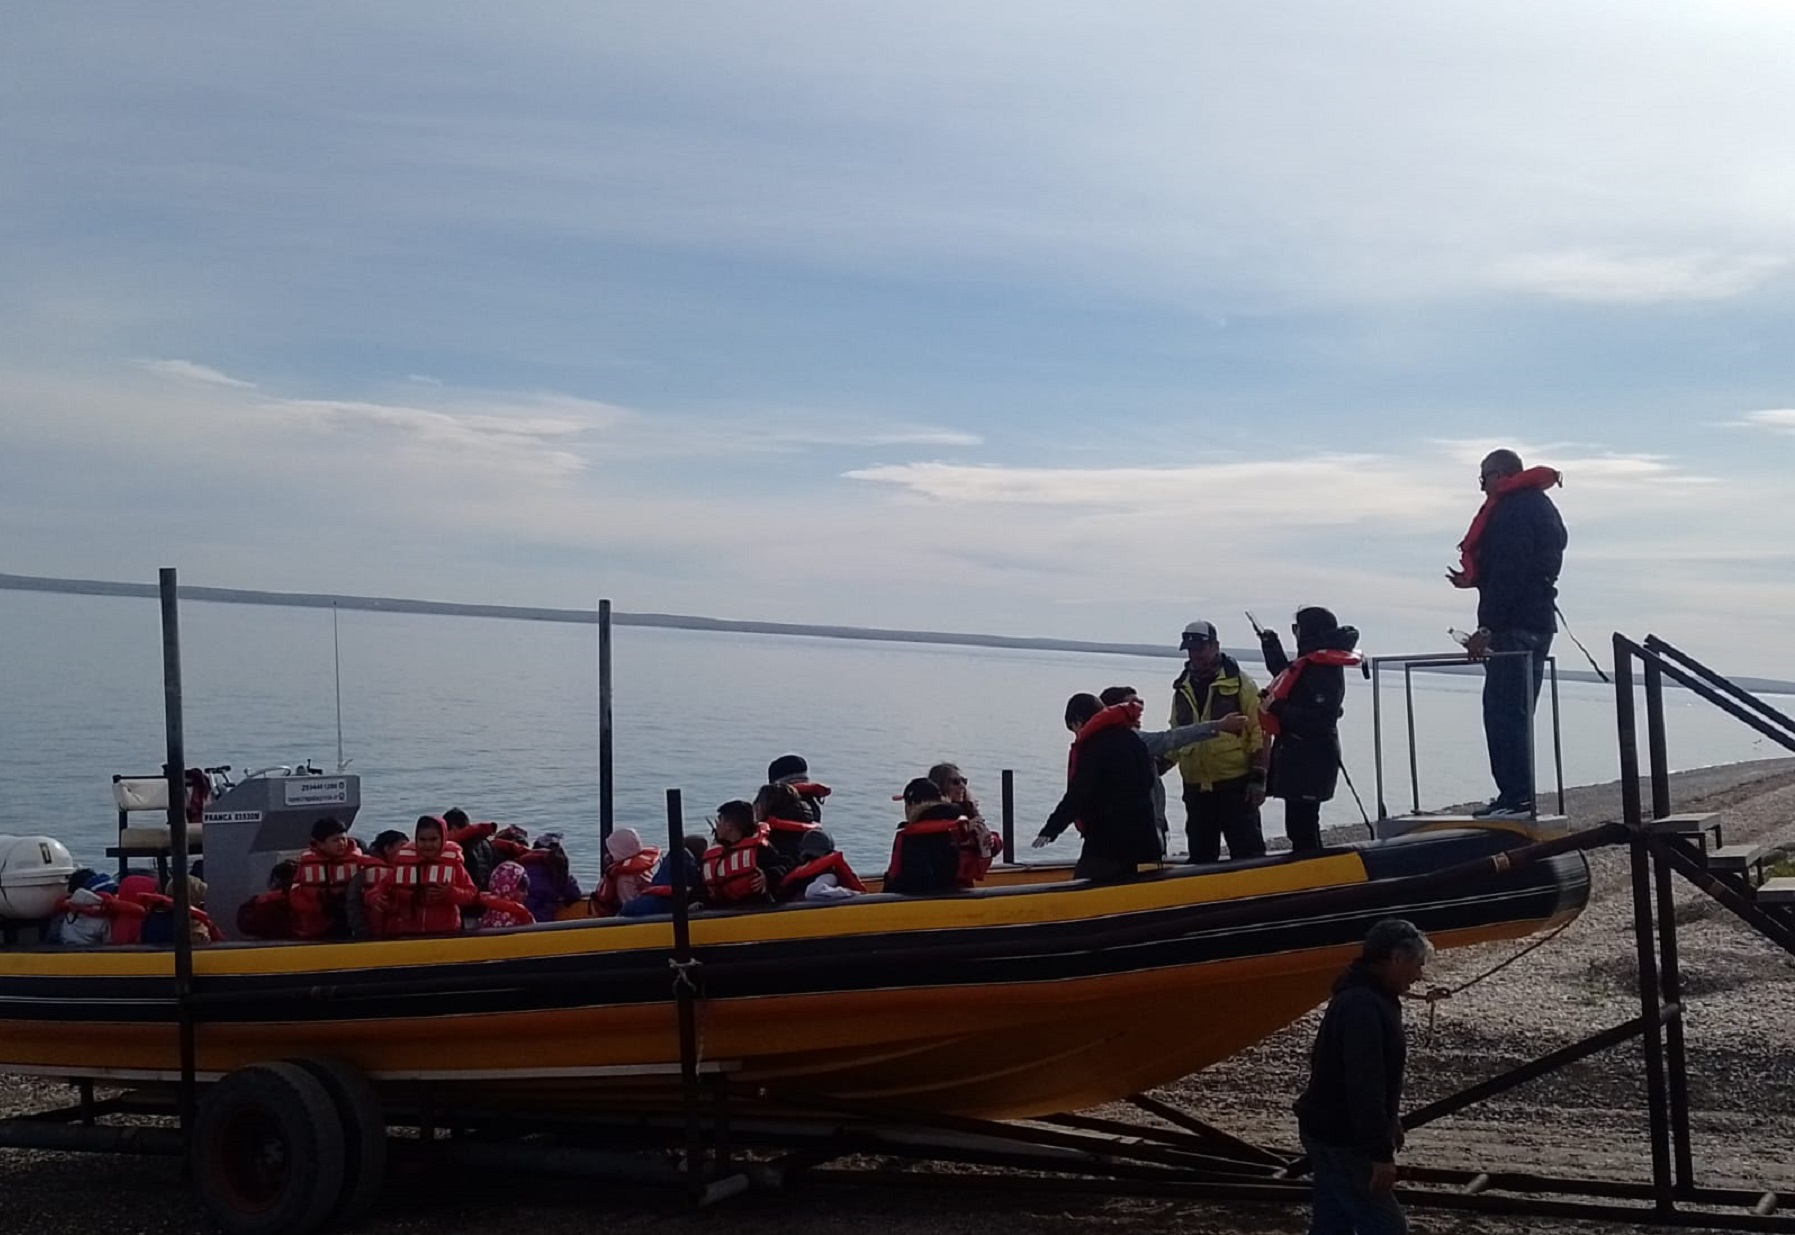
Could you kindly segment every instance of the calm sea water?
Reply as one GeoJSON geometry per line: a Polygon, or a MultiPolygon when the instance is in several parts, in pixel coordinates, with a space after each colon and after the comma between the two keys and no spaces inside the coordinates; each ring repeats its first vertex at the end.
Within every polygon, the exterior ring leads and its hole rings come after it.
{"type": "MultiPolygon", "coordinates": [[[[876,644],[815,639],[621,628],[615,633],[616,820],[660,841],[667,835],[665,789],[683,790],[689,832],[723,799],[753,796],[770,758],[792,749],[807,756],[814,776],[836,788],[826,819],[839,844],[863,870],[882,870],[902,783],[942,758],[960,762],[995,825],[1000,769],[1016,770],[1017,836],[1032,837],[1063,788],[1066,740],[1060,717],[1067,694],[1133,684],[1148,698],[1150,723],[1167,714],[1176,661],[1124,656],[876,644]]],[[[343,743],[365,797],[354,831],[362,837],[459,804],[476,817],[565,830],[577,872],[588,881],[597,869],[596,628],[547,623],[348,612],[340,614],[343,743]]],[[[0,832],[56,834],[94,866],[116,833],[109,786],[112,774],[155,774],[164,751],[160,618],[152,600],[0,593],[0,832]]],[[[251,768],[309,760],[328,772],[337,762],[331,615],[326,611],[189,603],[181,610],[188,762],[251,768]]],[[[1422,805],[1429,809],[1489,796],[1475,678],[1422,674],[1415,676],[1422,805]]],[[[1617,773],[1611,695],[1606,687],[1566,683],[1562,688],[1566,784],[1611,780],[1617,773]]],[[[1673,693],[1668,720],[1672,758],[1681,768],[1776,754],[1735,721],[1673,693]]],[[[1343,733],[1347,764],[1374,815],[1369,685],[1352,676],[1343,733]]],[[[1386,689],[1386,799],[1393,812],[1410,806],[1400,675],[1386,689]]],[[[1325,814],[1335,824],[1359,819],[1345,786],[1325,814]]],[[[1267,834],[1282,832],[1278,805],[1266,807],[1267,834]]],[[[1065,840],[1045,855],[1073,856],[1075,843],[1065,840]]],[[[1181,822],[1172,775],[1174,831],[1181,822]]]]}

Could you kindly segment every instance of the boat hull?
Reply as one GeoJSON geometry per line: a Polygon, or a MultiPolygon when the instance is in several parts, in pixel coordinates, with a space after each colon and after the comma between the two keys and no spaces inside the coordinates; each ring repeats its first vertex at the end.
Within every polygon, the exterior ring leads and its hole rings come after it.
{"type": "MultiPolygon", "coordinates": [[[[1587,866],[1574,853],[1446,890],[1409,878],[1518,843],[1500,833],[1462,833],[1296,860],[1187,872],[1121,885],[1053,884],[946,898],[873,898],[858,904],[694,918],[699,1056],[736,1091],[795,1106],[809,1096],[895,1109],[1020,1118],[1095,1105],[1190,1074],[1259,1042],[1319,1004],[1372,921],[1408,916],[1445,948],[1524,935],[1575,915],[1587,895],[1587,866]]],[[[196,952],[198,1070],[213,1075],[265,1059],[326,1054],[347,1058],[388,1087],[429,1084],[435,1100],[476,1108],[655,1108],[678,1095],[678,1038],[667,922],[591,923],[454,938],[331,945],[230,946],[196,952]]],[[[178,1062],[167,953],[116,949],[105,953],[0,952],[0,1067],[70,1075],[167,1079],[178,1062]]]]}

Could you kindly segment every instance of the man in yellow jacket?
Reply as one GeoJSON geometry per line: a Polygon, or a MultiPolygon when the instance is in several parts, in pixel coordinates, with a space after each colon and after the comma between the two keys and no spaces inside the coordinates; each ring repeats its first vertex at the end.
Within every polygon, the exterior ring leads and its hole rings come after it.
{"type": "Polygon", "coordinates": [[[1187,656],[1187,666],[1175,681],[1171,719],[1173,727],[1216,720],[1236,714],[1246,717],[1246,728],[1240,734],[1222,733],[1185,749],[1176,759],[1183,783],[1190,861],[1197,864],[1218,862],[1224,836],[1231,859],[1262,856],[1266,850],[1258,810],[1265,796],[1269,748],[1260,725],[1258,687],[1233,658],[1222,652],[1213,624],[1199,620],[1186,626],[1180,643],[1187,656]]]}

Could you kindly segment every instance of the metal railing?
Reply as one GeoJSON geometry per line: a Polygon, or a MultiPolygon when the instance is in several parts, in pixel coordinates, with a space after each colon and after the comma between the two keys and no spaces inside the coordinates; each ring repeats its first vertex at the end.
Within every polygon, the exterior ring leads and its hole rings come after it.
{"type": "MultiPolygon", "coordinates": [[[[1422,814],[1413,678],[1416,670],[1458,669],[1507,658],[1532,658],[1533,652],[1524,649],[1489,653],[1479,661],[1464,653],[1405,654],[1368,657],[1363,664],[1372,684],[1373,745],[1376,801],[1379,821],[1392,817],[1387,807],[1383,741],[1382,680],[1385,666],[1400,666],[1403,676],[1405,721],[1412,814],[1422,814]]],[[[1565,810],[1562,732],[1556,658],[1549,654],[1543,658],[1550,695],[1550,712],[1557,812],[1561,815],[1565,810]]],[[[1537,699],[1534,691],[1528,689],[1528,752],[1529,782],[1534,790],[1533,800],[1537,805],[1538,767],[1536,725],[1537,699]]]]}

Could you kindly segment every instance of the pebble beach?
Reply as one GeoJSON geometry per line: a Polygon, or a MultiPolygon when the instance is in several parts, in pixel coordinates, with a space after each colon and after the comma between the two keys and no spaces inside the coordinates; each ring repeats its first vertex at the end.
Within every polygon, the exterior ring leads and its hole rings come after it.
{"type": "MultiPolygon", "coordinates": [[[[415,1232],[550,1235],[597,1230],[858,1235],[966,1235],[1000,1224],[1008,1233],[1106,1230],[1203,1234],[1306,1231],[1307,1212],[1295,1208],[927,1190],[799,1186],[786,1193],[747,1196],[708,1211],[692,1212],[675,1196],[578,1182],[432,1176],[398,1170],[378,1211],[361,1229],[375,1235],[415,1232]]],[[[1795,961],[1686,884],[1677,888],[1696,1164],[1703,1183],[1756,1189],[1795,1184],[1795,961]]],[[[1409,1005],[1410,1066],[1407,1105],[1418,1105],[1638,1014],[1625,851],[1591,853],[1591,905],[1571,926],[1511,966],[1435,1005],[1409,1005]]],[[[1413,1133],[1403,1158],[1418,1165],[1478,1170],[1523,1169],[1558,1175],[1649,1179],[1643,1082],[1638,1047],[1627,1044],[1413,1133]]],[[[0,1150],[0,1235],[104,1230],[110,1235],[168,1235],[209,1229],[173,1161],[0,1150]]],[[[1301,1087],[1318,1012],[1233,1059],[1158,1092],[1228,1130],[1280,1149],[1295,1144],[1290,1103],[1301,1087]]],[[[1677,811],[1719,811],[1727,841],[1795,846],[1795,761],[1779,760],[1689,771],[1672,778],[1677,811]]],[[[1614,1232],[1644,1228],[1411,1211],[1416,1231],[1511,1233],[1546,1230],[1614,1232]]],[[[1427,984],[1451,987],[1486,972],[1521,946],[1500,943],[1442,953],[1430,968],[1427,984]]],[[[65,1102],[68,1088],[29,1078],[0,1076],[0,1116],[65,1102]]],[[[1570,790],[1565,806],[1573,828],[1618,817],[1619,787],[1613,783],[1570,790]]]]}

